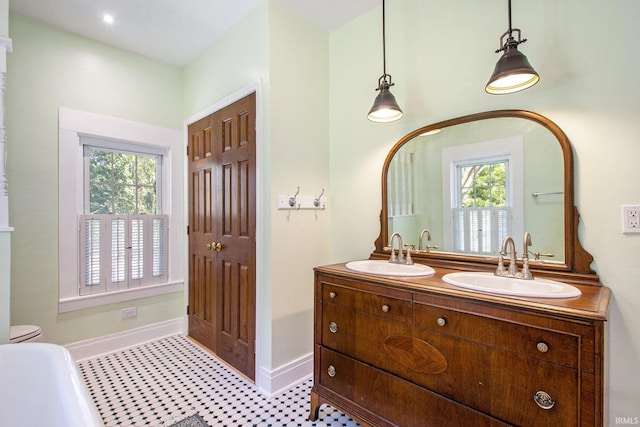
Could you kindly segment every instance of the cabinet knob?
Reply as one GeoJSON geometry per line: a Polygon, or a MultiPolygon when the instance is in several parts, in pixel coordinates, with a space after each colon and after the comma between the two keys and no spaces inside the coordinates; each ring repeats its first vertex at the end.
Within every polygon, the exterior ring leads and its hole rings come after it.
{"type": "Polygon", "coordinates": [[[338,331],[338,326],[336,322],[330,322],[329,327],[330,332],[335,333],[338,331]]]}
{"type": "Polygon", "coordinates": [[[551,409],[555,405],[555,401],[553,400],[549,394],[543,391],[539,391],[535,393],[533,398],[536,404],[541,408],[546,410],[551,409]]]}
{"type": "Polygon", "coordinates": [[[437,320],[437,324],[442,327],[446,325],[446,319],[442,317],[439,317],[437,320]]]}
{"type": "Polygon", "coordinates": [[[329,294],[329,297],[333,299],[334,298],[337,296],[336,292],[331,291],[329,294]]]}
{"type": "Polygon", "coordinates": [[[390,306],[385,304],[386,305],[382,305],[381,310],[386,313],[390,311],[390,306]]]}
{"type": "Polygon", "coordinates": [[[548,352],[549,348],[547,344],[546,343],[541,341],[542,342],[537,343],[537,348],[541,353],[545,353],[548,352]]]}
{"type": "Polygon", "coordinates": [[[335,377],[337,372],[336,371],[335,367],[333,365],[329,365],[328,369],[327,370],[328,375],[333,378],[334,377],[335,377]]]}

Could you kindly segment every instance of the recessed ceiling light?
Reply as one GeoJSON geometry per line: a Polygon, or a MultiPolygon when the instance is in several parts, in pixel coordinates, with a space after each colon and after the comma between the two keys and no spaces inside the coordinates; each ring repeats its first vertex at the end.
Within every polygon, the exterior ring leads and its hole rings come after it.
{"type": "Polygon", "coordinates": [[[113,15],[109,14],[105,14],[104,16],[103,14],[103,21],[108,24],[112,24],[114,23],[114,19],[113,15]]]}

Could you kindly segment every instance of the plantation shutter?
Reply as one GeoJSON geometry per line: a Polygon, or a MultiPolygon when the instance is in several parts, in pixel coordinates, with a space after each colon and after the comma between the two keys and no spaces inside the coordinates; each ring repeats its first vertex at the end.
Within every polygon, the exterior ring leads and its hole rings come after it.
{"type": "Polygon", "coordinates": [[[80,241],[80,295],[114,291],[166,282],[168,275],[167,267],[168,251],[168,215],[79,215],[80,241]]]}
{"type": "Polygon", "coordinates": [[[101,238],[104,234],[103,226],[103,222],[98,219],[84,215],[80,217],[79,231],[80,240],[79,245],[81,257],[79,277],[79,291],[80,295],[85,295],[95,293],[100,293],[105,291],[105,283],[101,276],[101,238]]]}
{"type": "Polygon", "coordinates": [[[454,247],[456,252],[474,254],[497,255],[500,250],[500,245],[504,238],[508,235],[511,228],[511,224],[512,212],[510,207],[476,207],[472,208],[453,208],[454,247]]]}

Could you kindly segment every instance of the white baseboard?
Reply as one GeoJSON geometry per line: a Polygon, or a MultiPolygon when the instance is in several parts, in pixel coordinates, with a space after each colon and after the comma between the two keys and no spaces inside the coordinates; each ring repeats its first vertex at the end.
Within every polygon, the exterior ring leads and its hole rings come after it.
{"type": "Polygon", "coordinates": [[[183,318],[178,318],[124,331],[109,335],[65,345],[73,357],[75,361],[79,361],[100,356],[159,339],[178,334],[186,334],[184,327],[185,322],[183,318]]]}
{"type": "Polygon", "coordinates": [[[313,373],[313,352],[278,368],[274,370],[269,370],[265,368],[259,368],[256,378],[256,385],[259,392],[269,399],[288,390],[292,387],[312,377],[313,373]]]}

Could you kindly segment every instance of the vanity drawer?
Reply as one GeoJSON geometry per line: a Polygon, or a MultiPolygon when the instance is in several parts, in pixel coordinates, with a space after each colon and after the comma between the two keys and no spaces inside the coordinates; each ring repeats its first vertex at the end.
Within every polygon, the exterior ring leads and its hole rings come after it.
{"type": "Polygon", "coordinates": [[[377,366],[388,371],[394,363],[383,350],[385,338],[389,336],[402,335],[407,335],[411,333],[411,326],[405,322],[400,322],[390,319],[354,310],[349,307],[331,303],[322,302],[322,317],[321,344],[336,351],[349,355],[354,358],[377,366]]]}
{"type": "Polygon", "coordinates": [[[572,334],[487,317],[420,303],[415,303],[415,325],[419,328],[430,329],[441,333],[448,334],[504,349],[524,354],[536,358],[577,369],[581,366],[580,359],[580,337],[572,334]]]}
{"type": "Polygon", "coordinates": [[[504,427],[510,425],[392,375],[320,346],[320,360],[315,380],[321,388],[325,388],[353,402],[350,406],[354,406],[353,413],[368,414],[374,407],[376,415],[382,418],[380,425],[394,425],[406,427],[447,427],[451,426],[504,427]]]}
{"type": "MultiPolygon", "coordinates": [[[[415,329],[412,338],[428,344],[438,351],[446,362],[446,366],[440,373],[432,374],[420,372],[405,363],[411,355],[406,355],[392,366],[392,372],[410,381],[461,403],[490,414],[514,425],[523,426],[578,426],[581,391],[581,373],[575,369],[499,348],[438,332],[415,329]],[[539,392],[545,392],[556,402],[552,408],[546,410],[535,403],[534,396],[539,392]]],[[[415,354],[416,358],[422,358],[422,354],[415,354]]]]}
{"type": "Polygon", "coordinates": [[[386,294],[384,288],[379,287],[368,289],[356,289],[329,282],[322,282],[321,295],[322,301],[340,305],[348,307],[352,309],[380,316],[402,322],[410,323],[412,316],[412,308],[411,293],[399,292],[393,293],[391,289],[386,294]]]}

